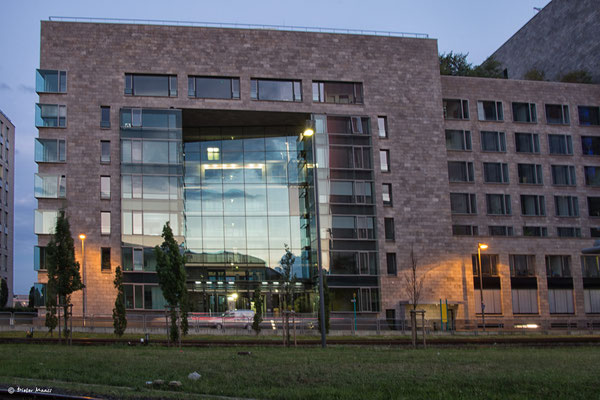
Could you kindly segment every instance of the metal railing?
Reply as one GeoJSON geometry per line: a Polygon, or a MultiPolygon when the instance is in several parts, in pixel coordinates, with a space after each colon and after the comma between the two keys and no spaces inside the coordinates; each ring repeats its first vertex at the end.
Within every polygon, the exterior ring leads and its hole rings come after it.
{"type": "Polygon", "coordinates": [[[420,38],[428,39],[430,35],[423,33],[399,32],[356,29],[348,29],[317,27],[295,26],[259,24],[225,23],[190,21],[162,20],[148,19],[99,18],[89,17],[74,17],[50,16],[49,21],[70,22],[103,23],[130,24],[160,25],[171,26],[185,26],[215,28],[240,29],[267,30],[271,30],[301,32],[324,33],[378,36],[420,38]]]}
{"type": "MultiPolygon", "coordinates": [[[[540,334],[600,333],[600,316],[588,318],[567,317],[544,319],[534,317],[505,319],[497,318],[486,318],[485,334],[540,334]]],[[[339,315],[330,315],[330,335],[409,335],[411,330],[411,321],[407,319],[381,319],[374,317],[339,315]]],[[[253,321],[252,317],[230,318],[214,313],[188,313],[189,334],[214,334],[241,335],[253,333],[251,326],[253,321]]],[[[420,333],[423,329],[428,335],[479,335],[484,333],[481,319],[455,320],[443,325],[439,320],[425,320],[423,324],[419,318],[416,325],[420,333]]],[[[147,313],[127,313],[127,333],[148,333],[165,334],[167,330],[167,322],[164,312],[151,312],[147,313]]],[[[0,330],[44,330],[45,317],[36,313],[20,312],[0,312],[0,330]]],[[[95,314],[84,318],[77,316],[72,318],[73,331],[79,331],[109,333],[113,333],[113,319],[111,314],[95,314]]],[[[299,335],[319,335],[317,314],[306,314],[296,313],[290,320],[290,327],[295,328],[299,335]]],[[[268,313],[263,316],[261,327],[263,334],[280,334],[284,327],[283,319],[280,314],[268,313]]]]}

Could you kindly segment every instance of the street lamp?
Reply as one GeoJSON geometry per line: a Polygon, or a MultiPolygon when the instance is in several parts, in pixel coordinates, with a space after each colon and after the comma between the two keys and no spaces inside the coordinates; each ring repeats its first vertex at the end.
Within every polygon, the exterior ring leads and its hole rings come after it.
{"type": "Polygon", "coordinates": [[[80,233],[79,238],[81,240],[82,252],[82,259],[83,281],[83,286],[84,284],[83,291],[83,321],[85,327],[86,307],[86,278],[85,259],[84,242],[86,238],[86,234],[81,234],[80,233]]]}
{"type": "Polygon", "coordinates": [[[485,250],[488,248],[488,244],[478,243],[478,270],[479,274],[480,292],[480,296],[481,308],[482,318],[483,330],[485,333],[485,306],[483,298],[483,288],[482,271],[481,254],[481,250],[485,250]]]}
{"type": "Polygon", "coordinates": [[[321,251],[320,226],[319,196],[318,189],[317,163],[315,139],[314,135],[315,131],[315,122],[312,120],[306,120],[305,129],[302,135],[303,139],[305,137],[310,138],[311,142],[311,147],[313,162],[313,176],[315,209],[315,213],[317,241],[317,259],[319,279],[319,299],[320,315],[321,337],[321,344],[324,349],[326,346],[326,334],[325,317],[324,296],[323,275],[321,251]]]}

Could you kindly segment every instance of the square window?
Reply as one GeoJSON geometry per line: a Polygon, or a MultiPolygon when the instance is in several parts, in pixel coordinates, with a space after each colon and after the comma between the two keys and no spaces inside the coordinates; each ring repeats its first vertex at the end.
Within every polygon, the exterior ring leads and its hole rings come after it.
{"type": "Polygon", "coordinates": [[[579,118],[580,125],[587,126],[600,126],[600,107],[596,106],[578,106],[579,118]]]}
{"type": "Polygon", "coordinates": [[[548,124],[555,124],[568,125],[570,124],[569,109],[568,105],[545,104],[546,115],[546,119],[548,124]]]}
{"type": "Polygon", "coordinates": [[[585,182],[586,186],[591,186],[596,187],[600,186],[600,167],[592,166],[586,166],[584,167],[585,177],[585,182]]]}
{"type": "Polygon", "coordinates": [[[477,101],[478,119],[481,121],[503,121],[503,111],[502,102],[498,101],[477,101]]]}
{"type": "Polygon", "coordinates": [[[537,118],[536,105],[532,103],[524,103],[512,102],[513,118],[513,122],[537,123],[537,118]]]}
{"type": "Polygon", "coordinates": [[[509,183],[508,166],[506,163],[487,163],[483,162],[484,172],[484,183],[509,183]]]}
{"type": "Polygon", "coordinates": [[[573,155],[572,138],[570,135],[548,134],[549,149],[549,153],[553,155],[573,155]]]}
{"type": "Polygon", "coordinates": [[[589,197],[587,198],[588,206],[588,210],[589,216],[594,217],[600,217],[600,197],[589,197]]]}
{"type": "Polygon", "coordinates": [[[536,195],[521,195],[521,201],[522,215],[527,216],[545,216],[545,201],[544,196],[536,195]]]}
{"type": "Polygon", "coordinates": [[[518,170],[519,184],[526,184],[543,185],[542,166],[537,164],[517,164],[518,170]]]}
{"type": "Polygon", "coordinates": [[[443,103],[444,119],[452,119],[467,120],[469,119],[468,100],[452,99],[443,99],[443,103]]]}
{"type": "Polygon", "coordinates": [[[448,161],[448,174],[450,182],[474,182],[474,170],[472,162],[454,161],[448,161]]]}
{"type": "Polygon", "coordinates": [[[481,131],[481,145],[482,151],[491,152],[506,152],[506,146],[505,133],[503,132],[485,131],[481,131]]]}
{"type": "Polygon", "coordinates": [[[469,193],[450,193],[451,209],[452,214],[477,214],[476,203],[476,195],[469,193]]]}
{"type": "Polygon", "coordinates": [[[551,165],[553,185],[570,186],[576,186],[576,180],[575,167],[566,165],[551,165]]]}
{"type": "Polygon", "coordinates": [[[486,194],[487,214],[492,215],[511,215],[512,212],[510,195],[500,194],[486,194]]]}
{"type": "Polygon", "coordinates": [[[515,133],[515,137],[516,149],[517,152],[526,153],[540,153],[539,139],[539,135],[531,133],[515,133]]]}
{"type": "Polygon", "coordinates": [[[445,130],[446,142],[446,146],[447,150],[455,150],[470,151],[472,148],[471,139],[471,135],[470,131],[456,130],[445,130]]]}

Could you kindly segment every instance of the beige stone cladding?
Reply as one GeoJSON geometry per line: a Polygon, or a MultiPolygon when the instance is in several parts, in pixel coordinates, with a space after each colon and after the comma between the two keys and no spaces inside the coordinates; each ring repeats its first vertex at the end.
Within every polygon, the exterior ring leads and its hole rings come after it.
{"type": "MultiPolygon", "coordinates": [[[[260,111],[288,111],[321,114],[367,116],[372,119],[375,167],[379,165],[379,149],[389,149],[392,154],[392,172],[388,174],[376,173],[376,196],[381,199],[381,182],[391,182],[394,187],[394,207],[378,213],[378,237],[383,238],[383,217],[389,215],[396,217],[396,241],[388,243],[380,239],[380,251],[385,269],[385,251],[406,252],[412,242],[419,252],[431,254],[430,242],[442,243],[434,256],[425,258],[424,262],[432,262],[444,255],[449,236],[448,182],[443,173],[445,169],[443,126],[440,108],[441,88],[437,66],[437,46],[435,40],[408,38],[258,30],[42,21],[40,68],[66,70],[68,74],[68,89],[66,94],[40,94],[40,103],[67,104],[67,129],[39,128],[39,137],[67,138],[67,163],[54,165],[40,164],[39,171],[59,171],[67,174],[67,201],[39,200],[39,208],[57,209],[64,206],[70,218],[73,234],[85,233],[89,313],[109,314],[113,306],[115,293],[112,287],[114,269],[120,262],[120,221],[119,110],[124,107],[215,109],[260,111]],[[175,74],[178,78],[178,98],[124,96],[125,73],[175,74]],[[187,75],[231,76],[240,78],[240,100],[191,99],[187,95],[187,75]],[[302,81],[303,102],[299,103],[250,100],[250,78],[298,79],[302,81]],[[363,105],[312,103],[312,80],[362,82],[365,100],[363,105]],[[100,271],[100,247],[112,247],[112,268],[109,274],[100,271]],[[100,200],[100,175],[111,175],[111,200],[100,200]],[[377,140],[377,118],[387,116],[390,132],[389,139],[377,140]],[[100,140],[111,140],[111,164],[100,164],[100,140]],[[100,235],[100,211],[111,211],[111,235],[100,235]],[[111,106],[111,129],[100,129],[100,106],[111,106]]],[[[383,276],[381,280],[383,303],[398,296],[395,281],[383,276]]],[[[446,282],[449,278],[440,273],[437,283],[446,282]]],[[[80,241],[76,242],[76,257],[80,260],[80,241]]],[[[39,245],[45,244],[48,238],[40,234],[39,245]]],[[[458,286],[453,291],[459,294],[462,289],[458,286]]]]}
{"type": "Polygon", "coordinates": [[[600,86],[593,85],[441,76],[443,99],[468,99],[470,119],[466,120],[445,120],[445,129],[470,130],[472,140],[472,151],[447,151],[447,161],[461,161],[474,162],[474,181],[469,183],[450,183],[450,192],[475,194],[477,199],[477,213],[473,215],[453,215],[452,224],[478,226],[480,237],[453,237],[453,247],[458,249],[467,272],[466,287],[469,299],[468,314],[473,316],[475,312],[474,304],[480,299],[473,299],[472,273],[470,255],[476,253],[478,241],[490,244],[486,253],[499,255],[499,273],[501,281],[502,315],[505,319],[513,317],[509,255],[514,254],[535,255],[535,268],[538,284],[539,318],[550,318],[549,310],[545,260],[545,255],[567,255],[571,257],[571,268],[573,279],[575,317],[585,318],[582,273],[580,262],[581,249],[592,246],[594,238],[590,237],[590,228],[598,226],[598,217],[589,217],[587,196],[600,196],[599,189],[585,185],[584,166],[600,166],[600,157],[582,155],[581,136],[600,136],[600,126],[583,126],[579,123],[578,106],[600,106],[600,86]],[[503,184],[484,183],[483,162],[499,162],[509,164],[509,183],[503,184]],[[487,215],[486,194],[509,194],[511,198],[512,214],[508,216],[497,216],[487,215]],[[477,101],[502,101],[504,116],[503,122],[478,121],[477,101]],[[522,216],[520,195],[544,195],[546,207],[546,216],[522,216]],[[480,131],[496,131],[505,132],[506,152],[482,152],[480,131]],[[543,185],[519,184],[517,166],[521,163],[542,165],[543,185]],[[538,133],[540,150],[538,154],[516,153],[515,132],[538,133]],[[555,211],[554,196],[567,196],[578,197],[579,217],[557,217],[555,211]],[[548,134],[566,134],[572,137],[573,155],[550,155],[548,139],[548,134]],[[570,165],[576,168],[576,185],[570,186],[553,185],[551,165],[570,165]],[[537,123],[513,122],[512,102],[536,103],[537,123]],[[545,104],[560,104],[569,106],[570,125],[547,124],[545,104]],[[488,237],[488,228],[492,225],[514,226],[515,237],[488,237]],[[548,237],[536,238],[522,236],[523,226],[547,226],[548,237]],[[581,238],[557,238],[557,227],[581,227],[581,238]]]}

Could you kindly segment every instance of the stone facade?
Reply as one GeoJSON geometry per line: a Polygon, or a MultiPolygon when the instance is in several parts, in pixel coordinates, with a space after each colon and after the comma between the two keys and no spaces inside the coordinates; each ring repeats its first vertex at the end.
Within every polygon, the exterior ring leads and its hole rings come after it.
{"type": "MultiPolygon", "coordinates": [[[[379,265],[380,317],[392,310],[401,317],[408,302],[403,276],[407,272],[411,249],[416,256],[420,271],[428,271],[421,302],[431,309],[431,318],[437,318],[439,300],[447,300],[457,319],[473,319],[476,314],[471,257],[479,241],[487,241],[493,254],[499,254],[504,318],[512,315],[508,254],[536,254],[538,278],[545,277],[544,254],[570,254],[575,261],[589,242],[589,227],[595,223],[586,217],[585,196],[594,190],[584,187],[582,165],[588,165],[577,145],[578,135],[597,132],[598,128],[577,126],[577,104],[600,104],[598,86],[591,86],[450,77],[440,77],[436,41],[427,39],[255,30],[42,21],[40,69],[67,70],[69,80],[67,94],[40,94],[40,103],[67,105],[67,128],[39,128],[39,137],[67,139],[67,163],[39,163],[39,171],[67,174],[67,200],[38,199],[38,209],[66,209],[74,236],[85,233],[88,314],[110,314],[116,296],[112,284],[115,267],[121,263],[121,206],[119,109],[132,107],[280,112],[369,117],[371,122],[379,265]],[[485,216],[485,194],[489,189],[513,194],[513,216],[504,218],[517,227],[534,217],[519,217],[518,194],[540,191],[550,199],[557,192],[573,192],[580,197],[581,216],[572,223],[581,228],[586,239],[539,238],[453,237],[452,224],[478,225],[483,237],[492,217],[485,216]],[[512,123],[509,106],[513,100],[537,103],[539,122],[522,128],[540,134],[542,153],[531,157],[544,165],[545,186],[523,188],[514,180],[508,185],[491,189],[482,183],[481,161],[496,158],[510,164],[510,177],[516,177],[516,163],[529,157],[514,153],[514,131],[520,131],[522,124],[512,123]],[[565,189],[549,185],[550,165],[554,159],[548,155],[546,135],[551,132],[571,133],[576,153],[565,162],[577,166],[577,187],[565,189]],[[168,74],[178,76],[178,97],[134,97],[124,95],[125,73],[168,74]],[[240,77],[240,100],[214,100],[187,97],[187,75],[240,77]],[[303,102],[256,101],[250,98],[250,78],[301,79],[303,102]],[[312,101],[312,81],[362,82],[365,104],[326,104],[312,101]],[[492,126],[507,133],[507,151],[503,154],[485,154],[477,150],[479,130],[492,126]],[[450,193],[458,190],[477,194],[479,212],[473,216],[454,216],[450,210],[450,193]],[[505,106],[505,123],[477,122],[476,100],[501,100],[505,106]],[[473,152],[447,152],[444,129],[469,129],[473,135],[473,152]],[[448,182],[448,160],[474,161],[476,182],[461,184],[448,182]],[[571,126],[547,126],[542,115],[544,103],[570,104],[571,126]],[[444,121],[442,98],[469,99],[471,119],[464,121],[444,121]],[[111,247],[112,268],[107,272],[100,269],[100,247],[111,247]],[[111,235],[100,235],[100,211],[111,211],[111,235]],[[111,199],[100,200],[100,176],[111,176],[111,199]],[[111,106],[111,128],[100,129],[100,106],[111,106]],[[111,141],[111,163],[100,163],[100,140],[111,141]],[[386,253],[396,253],[399,273],[387,275],[386,253]],[[384,218],[394,218],[395,240],[385,240],[384,218]],[[392,184],[393,205],[383,206],[382,184],[392,184]],[[380,171],[380,150],[390,151],[390,172],[380,171]],[[387,117],[387,138],[378,137],[377,118],[387,117]]],[[[540,317],[548,317],[543,280],[539,279],[540,317]]],[[[538,221],[550,229],[558,223],[549,213],[538,221]]],[[[75,313],[81,315],[81,294],[74,295],[75,313]]],[[[581,272],[574,268],[575,290],[581,289],[581,272]]],[[[576,295],[577,315],[583,315],[583,299],[576,295]]],[[[48,235],[39,235],[39,246],[47,244],[48,235]]],[[[81,245],[77,240],[76,258],[81,261],[81,245]]],[[[45,281],[44,273],[39,273],[39,282],[45,281]]]]}
{"type": "Polygon", "coordinates": [[[8,285],[9,293],[7,307],[12,306],[13,297],[14,293],[13,289],[14,277],[13,254],[13,243],[14,237],[13,233],[14,221],[14,154],[15,134],[15,127],[8,117],[0,110],[0,161],[1,174],[0,182],[3,184],[0,188],[0,226],[4,232],[0,231],[0,278],[5,279],[8,285]]]}
{"type": "Polygon", "coordinates": [[[592,77],[594,83],[600,83],[600,72],[598,68],[600,64],[600,44],[597,39],[600,34],[600,27],[597,22],[600,18],[600,4],[595,0],[553,0],[545,7],[498,49],[491,55],[507,70],[509,79],[523,79],[525,73],[534,68],[544,72],[547,80],[559,80],[564,74],[577,70],[586,70],[592,77]]]}

